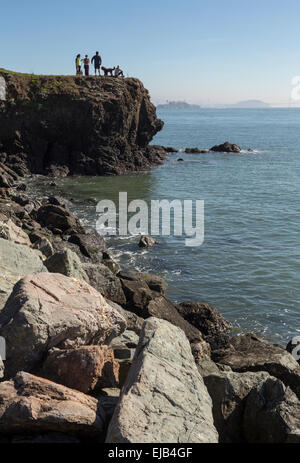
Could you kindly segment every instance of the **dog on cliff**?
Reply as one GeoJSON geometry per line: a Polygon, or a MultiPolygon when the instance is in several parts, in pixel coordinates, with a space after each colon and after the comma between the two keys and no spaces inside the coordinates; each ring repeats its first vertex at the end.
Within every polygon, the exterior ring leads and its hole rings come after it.
{"type": "Polygon", "coordinates": [[[113,71],[115,70],[115,66],[114,68],[107,68],[103,66],[102,67],[101,69],[104,71],[104,76],[108,76],[110,73],[110,76],[113,76],[113,71]]]}

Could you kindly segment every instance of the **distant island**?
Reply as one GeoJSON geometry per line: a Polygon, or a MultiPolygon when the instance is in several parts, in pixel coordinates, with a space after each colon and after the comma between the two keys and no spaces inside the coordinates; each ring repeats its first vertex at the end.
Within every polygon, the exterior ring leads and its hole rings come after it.
{"type": "Polygon", "coordinates": [[[271,106],[271,105],[260,100],[247,100],[245,101],[241,101],[235,104],[229,105],[227,105],[227,107],[234,108],[270,108],[271,106]]]}
{"type": "Polygon", "coordinates": [[[165,104],[161,104],[157,105],[157,109],[170,110],[196,110],[201,109],[201,106],[193,104],[186,103],[185,101],[170,101],[165,104]]]}
{"type": "Polygon", "coordinates": [[[202,105],[202,106],[195,104],[190,104],[184,101],[168,101],[164,104],[158,104],[157,107],[158,110],[196,110],[209,108],[214,109],[232,109],[236,108],[245,109],[262,109],[271,108],[272,106],[264,101],[258,100],[246,100],[242,101],[232,104],[220,104],[202,105]]]}

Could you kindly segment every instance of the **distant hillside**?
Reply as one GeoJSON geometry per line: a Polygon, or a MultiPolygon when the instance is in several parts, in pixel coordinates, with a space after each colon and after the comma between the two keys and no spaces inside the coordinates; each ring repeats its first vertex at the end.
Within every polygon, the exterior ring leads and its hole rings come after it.
{"type": "Polygon", "coordinates": [[[239,108],[269,108],[272,106],[260,100],[247,100],[245,101],[241,101],[237,103],[232,105],[227,105],[232,108],[234,107],[239,108]]]}
{"type": "Polygon", "coordinates": [[[192,104],[189,104],[185,102],[179,101],[171,101],[164,104],[159,104],[157,107],[157,109],[169,110],[196,110],[201,108],[201,106],[192,104]]]}

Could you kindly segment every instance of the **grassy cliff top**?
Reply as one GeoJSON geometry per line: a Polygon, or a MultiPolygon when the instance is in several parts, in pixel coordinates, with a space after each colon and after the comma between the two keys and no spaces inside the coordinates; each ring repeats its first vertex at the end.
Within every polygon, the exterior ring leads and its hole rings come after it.
{"type": "Polygon", "coordinates": [[[90,77],[71,75],[41,75],[21,73],[0,68],[0,75],[5,79],[7,86],[7,99],[28,99],[32,100],[36,97],[46,97],[51,94],[62,95],[70,95],[75,97],[84,98],[92,94],[102,95],[107,94],[114,95],[126,92],[133,88],[137,90],[139,89],[148,93],[144,88],[142,83],[137,78],[121,78],[98,76],[88,76],[90,77]]]}

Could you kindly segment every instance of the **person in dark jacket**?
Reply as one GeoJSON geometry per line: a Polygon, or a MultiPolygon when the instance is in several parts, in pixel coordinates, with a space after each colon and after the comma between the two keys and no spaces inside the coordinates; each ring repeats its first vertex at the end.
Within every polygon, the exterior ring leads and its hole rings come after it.
{"type": "Polygon", "coordinates": [[[85,76],[89,76],[89,68],[90,60],[88,56],[89,55],[85,55],[84,62],[85,76]]]}
{"type": "Polygon", "coordinates": [[[97,75],[97,71],[99,72],[99,76],[101,75],[100,73],[101,63],[102,65],[102,60],[101,55],[100,57],[98,50],[95,55],[93,57],[91,61],[93,64],[94,62],[95,74],[96,75],[97,75]]]}

